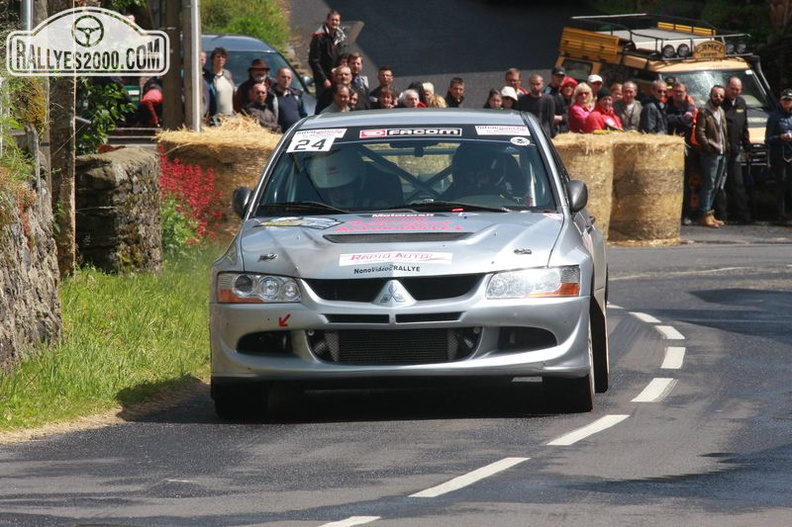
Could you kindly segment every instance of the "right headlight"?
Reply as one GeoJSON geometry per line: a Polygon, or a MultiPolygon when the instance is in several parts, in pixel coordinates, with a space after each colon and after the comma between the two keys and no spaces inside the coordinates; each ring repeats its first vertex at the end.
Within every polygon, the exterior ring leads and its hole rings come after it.
{"type": "Polygon", "coordinates": [[[218,302],[223,303],[291,303],[300,302],[301,296],[298,284],[293,278],[273,275],[266,275],[251,273],[222,273],[217,276],[216,294],[218,302]]]}
{"type": "Polygon", "coordinates": [[[549,297],[569,297],[580,296],[580,269],[577,265],[558,267],[530,269],[497,273],[492,276],[488,285],[486,295],[488,299],[511,299],[549,297]]]}

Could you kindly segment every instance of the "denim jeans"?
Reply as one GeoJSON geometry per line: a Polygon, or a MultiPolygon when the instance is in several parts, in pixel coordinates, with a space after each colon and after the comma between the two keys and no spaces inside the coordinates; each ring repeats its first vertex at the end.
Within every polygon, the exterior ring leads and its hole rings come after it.
{"type": "Polygon", "coordinates": [[[716,190],[723,185],[726,167],[726,156],[722,154],[711,154],[702,151],[700,154],[700,166],[702,182],[699,192],[699,214],[703,216],[712,209],[716,190]]]}

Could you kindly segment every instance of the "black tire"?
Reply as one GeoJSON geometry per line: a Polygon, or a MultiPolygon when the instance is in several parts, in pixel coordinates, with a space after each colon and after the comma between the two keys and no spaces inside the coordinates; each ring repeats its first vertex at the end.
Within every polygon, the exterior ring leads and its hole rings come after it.
{"type": "Polygon", "coordinates": [[[596,393],[603,393],[607,391],[609,387],[610,368],[609,355],[609,346],[607,324],[607,319],[605,315],[599,307],[595,300],[592,299],[592,303],[590,311],[592,347],[593,355],[593,367],[596,393]]]}
{"type": "Polygon", "coordinates": [[[218,383],[212,380],[211,394],[214,401],[216,414],[221,418],[226,419],[253,418],[263,418],[266,414],[270,385],[264,382],[252,382],[236,384],[230,383],[218,383]]]}
{"type": "Polygon", "coordinates": [[[594,394],[595,390],[591,322],[589,322],[589,328],[588,349],[590,369],[587,375],[581,378],[543,377],[543,387],[547,401],[555,408],[567,413],[583,413],[592,411],[594,404],[594,394]]]}

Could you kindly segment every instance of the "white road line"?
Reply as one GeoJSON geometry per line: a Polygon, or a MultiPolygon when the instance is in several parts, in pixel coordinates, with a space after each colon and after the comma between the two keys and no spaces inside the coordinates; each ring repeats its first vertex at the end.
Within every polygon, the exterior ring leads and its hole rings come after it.
{"type": "Polygon", "coordinates": [[[670,378],[654,378],[638,396],[634,398],[631,402],[658,402],[668,395],[676,383],[676,379],[670,378]]]}
{"type": "Polygon", "coordinates": [[[628,418],[630,415],[607,415],[588,425],[570,433],[564,435],[548,443],[548,445],[555,446],[568,446],[573,444],[594,434],[604,430],[613,426],[628,418]]]}
{"type": "Polygon", "coordinates": [[[366,524],[380,519],[380,516],[355,516],[339,521],[324,524],[319,527],[349,527],[366,524]]]}
{"type": "Polygon", "coordinates": [[[631,315],[637,318],[641,321],[648,323],[652,323],[655,324],[660,323],[660,320],[650,315],[644,313],[638,312],[630,312],[631,315]]]}
{"type": "Polygon", "coordinates": [[[686,338],[672,326],[666,326],[655,326],[658,332],[660,332],[663,338],[670,340],[683,340],[686,338]]]}
{"type": "Polygon", "coordinates": [[[682,367],[686,350],[686,347],[667,347],[665,357],[661,367],[663,369],[679,369],[682,367]]]}
{"type": "Polygon", "coordinates": [[[430,498],[439,496],[443,494],[457,490],[477,482],[520,463],[526,461],[531,458],[510,457],[501,460],[458,477],[452,479],[444,483],[417,493],[411,494],[410,497],[430,498]]]}

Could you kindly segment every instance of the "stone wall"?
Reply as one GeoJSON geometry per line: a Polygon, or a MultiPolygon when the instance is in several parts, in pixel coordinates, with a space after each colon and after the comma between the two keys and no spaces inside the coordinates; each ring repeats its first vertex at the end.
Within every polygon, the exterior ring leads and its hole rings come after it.
{"type": "Polygon", "coordinates": [[[62,330],[61,306],[58,294],[59,278],[55,244],[52,231],[53,220],[50,195],[45,186],[29,190],[29,199],[22,205],[9,189],[0,189],[1,207],[11,214],[3,214],[0,223],[0,370],[4,369],[39,344],[55,340],[60,337],[62,330]]]}
{"type": "Polygon", "coordinates": [[[77,250],[81,263],[88,263],[106,272],[148,271],[154,273],[161,269],[163,256],[162,251],[159,181],[159,158],[155,150],[140,148],[123,148],[110,152],[93,155],[79,156],[76,161],[76,214],[77,250]]]}

